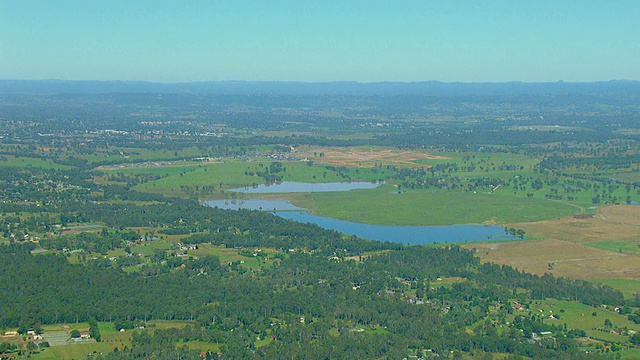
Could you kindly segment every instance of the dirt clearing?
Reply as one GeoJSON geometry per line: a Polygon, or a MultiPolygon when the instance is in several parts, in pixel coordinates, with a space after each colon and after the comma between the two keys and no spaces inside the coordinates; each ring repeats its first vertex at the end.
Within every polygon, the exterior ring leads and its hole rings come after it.
{"type": "Polygon", "coordinates": [[[585,279],[600,278],[640,278],[640,251],[634,251],[640,244],[640,206],[616,205],[602,208],[597,216],[589,217],[573,217],[556,220],[528,223],[512,224],[508,226],[524,229],[528,236],[543,239],[512,242],[465,245],[468,248],[477,247],[477,254],[484,261],[506,264],[537,274],[552,273],[557,276],[585,279]]]}
{"type": "Polygon", "coordinates": [[[405,165],[413,167],[418,165],[414,161],[426,159],[438,159],[445,160],[450,158],[442,156],[436,156],[423,151],[394,149],[386,148],[330,147],[302,147],[294,150],[297,157],[301,157],[331,165],[338,166],[361,166],[370,167],[376,164],[390,164],[405,165]]]}

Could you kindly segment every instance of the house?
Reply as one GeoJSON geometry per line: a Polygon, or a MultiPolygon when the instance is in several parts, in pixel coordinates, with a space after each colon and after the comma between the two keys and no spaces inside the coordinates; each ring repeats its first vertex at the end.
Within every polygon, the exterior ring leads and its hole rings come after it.
{"type": "Polygon", "coordinates": [[[618,335],[625,335],[627,332],[627,330],[623,328],[616,328],[612,330],[611,329],[611,333],[618,335]]]}

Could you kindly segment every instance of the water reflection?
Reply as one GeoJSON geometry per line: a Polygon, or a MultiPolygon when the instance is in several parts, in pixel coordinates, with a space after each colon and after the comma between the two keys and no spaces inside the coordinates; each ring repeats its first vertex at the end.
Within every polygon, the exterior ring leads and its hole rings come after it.
{"type": "Polygon", "coordinates": [[[245,209],[271,211],[281,217],[305,223],[313,223],[323,228],[335,230],[345,234],[378,241],[387,241],[406,244],[461,243],[468,242],[504,240],[514,240],[519,238],[508,234],[501,226],[467,225],[427,226],[388,226],[357,223],[313,215],[299,210],[304,210],[284,200],[248,199],[246,200],[225,200],[203,201],[204,205],[226,209],[245,209]]]}

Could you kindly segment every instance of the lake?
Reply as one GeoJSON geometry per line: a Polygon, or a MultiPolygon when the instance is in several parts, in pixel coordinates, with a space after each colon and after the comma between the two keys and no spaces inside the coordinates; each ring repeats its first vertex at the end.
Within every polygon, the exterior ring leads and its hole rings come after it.
{"type": "Polygon", "coordinates": [[[288,201],[283,200],[248,199],[246,200],[223,200],[203,201],[204,205],[226,209],[245,209],[274,211],[275,215],[288,219],[305,223],[313,223],[323,228],[335,230],[345,234],[378,241],[387,241],[405,244],[417,245],[439,243],[457,243],[504,240],[514,240],[518,238],[506,233],[501,226],[469,225],[425,226],[391,226],[364,224],[324,217],[306,213],[288,201]]]}
{"type": "Polygon", "coordinates": [[[506,233],[501,226],[469,225],[423,226],[391,226],[364,224],[318,216],[304,212],[277,212],[276,214],[281,217],[305,223],[311,223],[316,224],[326,229],[332,229],[350,235],[378,241],[387,241],[405,244],[420,245],[438,243],[457,243],[499,240],[513,240],[518,238],[506,233]]]}
{"type": "Polygon", "coordinates": [[[304,211],[304,209],[296,206],[286,200],[272,200],[253,198],[254,199],[232,200],[207,200],[202,202],[205,206],[216,207],[223,209],[237,210],[240,209],[258,210],[271,211],[304,211]]]}
{"type": "Polygon", "coordinates": [[[310,183],[285,181],[283,182],[269,185],[263,184],[258,185],[255,187],[250,186],[241,188],[231,189],[229,191],[251,194],[280,193],[302,193],[327,192],[346,191],[360,189],[372,189],[381,185],[381,182],[341,182],[319,183],[310,183]]]}

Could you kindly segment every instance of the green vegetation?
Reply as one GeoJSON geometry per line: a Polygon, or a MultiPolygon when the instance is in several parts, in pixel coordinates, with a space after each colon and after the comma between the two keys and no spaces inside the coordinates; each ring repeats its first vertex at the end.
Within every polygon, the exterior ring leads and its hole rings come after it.
{"type": "Polygon", "coordinates": [[[132,95],[5,97],[0,102],[0,291],[0,326],[19,334],[6,336],[0,352],[19,358],[50,359],[90,358],[97,359],[165,358],[197,359],[204,358],[553,358],[590,359],[640,356],[640,305],[636,264],[639,255],[636,208],[607,206],[640,202],[640,146],[637,141],[637,100],[620,98],[586,102],[567,96],[473,99],[354,97],[209,96],[175,95],[167,105],[156,95],[132,95]],[[464,249],[457,246],[408,246],[357,238],[257,211],[228,211],[201,206],[201,199],[244,199],[255,196],[228,191],[232,188],[282,182],[385,181],[379,188],[335,193],[268,194],[269,198],[285,198],[319,215],[364,223],[394,225],[497,224],[535,241],[486,243],[464,249]],[[579,261],[589,262],[589,279],[604,261],[593,254],[603,254],[626,267],[611,276],[587,282],[551,275],[579,261]],[[530,265],[538,275],[483,260],[502,251],[496,262],[530,265]]]}
{"type": "Polygon", "coordinates": [[[25,157],[15,155],[8,157],[4,156],[0,157],[0,166],[5,167],[36,167],[46,169],[67,169],[71,167],[67,166],[53,163],[50,159],[49,161],[41,159],[25,157]]]}
{"type": "Polygon", "coordinates": [[[601,242],[597,242],[585,244],[592,247],[609,251],[628,254],[635,255],[640,255],[640,248],[637,246],[636,241],[623,242],[617,241],[603,241],[601,242]]]}
{"type": "Polygon", "coordinates": [[[355,190],[344,193],[313,193],[313,199],[317,205],[319,215],[353,221],[366,223],[396,225],[430,225],[495,223],[500,224],[558,218],[574,214],[577,210],[572,206],[557,202],[534,198],[516,198],[494,194],[439,190],[432,191],[418,190],[408,190],[400,194],[395,193],[397,189],[387,186],[383,186],[373,190],[355,190]]]}
{"type": "Polygon", "coordinates": [[[630,298],[640,294],[640,279],[618,278],[616,279],[593,279],[592,281],[605,285],[622,292],[625,296],[630,298]]]}

